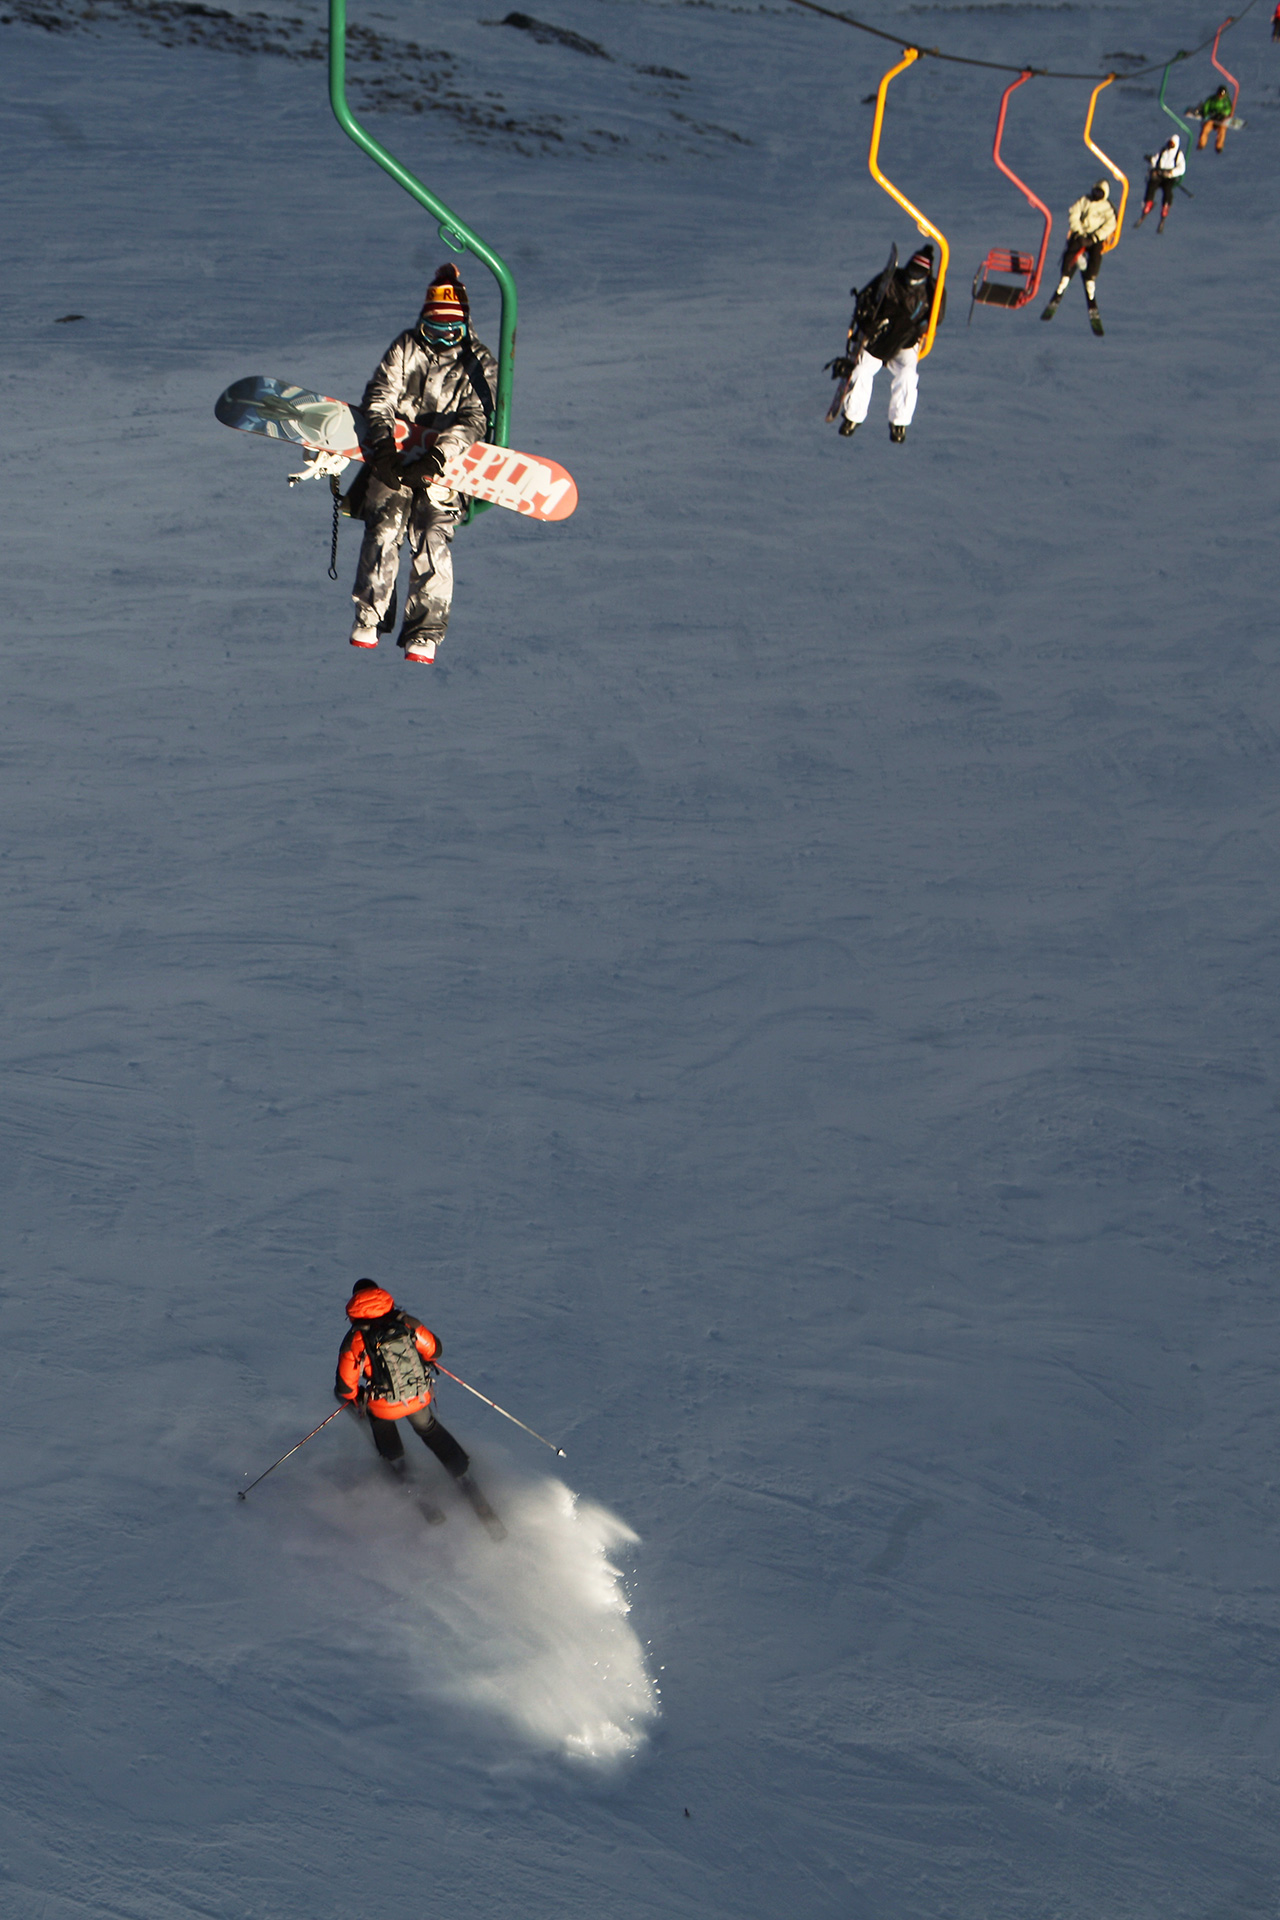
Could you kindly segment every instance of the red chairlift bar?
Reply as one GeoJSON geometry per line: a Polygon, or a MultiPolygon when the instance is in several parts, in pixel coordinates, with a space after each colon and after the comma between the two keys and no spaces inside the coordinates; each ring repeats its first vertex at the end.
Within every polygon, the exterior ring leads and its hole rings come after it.
{"type": "Polygon", "coordinates": [[[1234,17],[1228,15],[1215,34],[1211,59],[1213,66],[1223,75],[1233,88],[1233,97],[1232,112],[1234,117],[1237,111],[1240,91],[1240,83],[1222,64],[1218,58],[1218,47],[1222,32],[1234,22],[1234,17]]]}
{"type": "Polygon", "coordinates": [[[1034,299],[1039,289],[1053,225],[1051,211],[1012,170],[1002,158],[1001,147],[1009,99],[1013,92],[1033,77],[1033,70],[1025,70],[1005,90],[1002,96],[993,146],[993,159],[998,168],[1042,215],[1045,223],[1038,256],[1033,260],[1029,253],[1019,250],[992,249],[979,268],[974,281],[972,301],[1015,309],[1034,299]],[[1024,283],[1020,286],[991,281],[986,276],[993,272],[1022,274],[1024,283]]]}

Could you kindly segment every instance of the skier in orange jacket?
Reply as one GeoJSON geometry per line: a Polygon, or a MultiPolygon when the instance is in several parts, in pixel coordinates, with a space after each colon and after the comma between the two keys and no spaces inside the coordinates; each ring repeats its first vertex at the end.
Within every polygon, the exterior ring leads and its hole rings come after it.
{"type": "Polygon", "coordinates": [[[468,1454],[431,1412],[435,1375],[431,1362],[443,1351],[437,1336],[420,1321],[397,1306],[391,1294],[368,1278],[358,1282],[345,1310],[352,1324],[340,1347],[335,1384],[335,1397],[358,1412],[368,1414],[371,1434],[381,1459],[399,1476],[407,1470],[398,1422],[405,1418],[449,1473],[470,1495],[468,1454]]]}

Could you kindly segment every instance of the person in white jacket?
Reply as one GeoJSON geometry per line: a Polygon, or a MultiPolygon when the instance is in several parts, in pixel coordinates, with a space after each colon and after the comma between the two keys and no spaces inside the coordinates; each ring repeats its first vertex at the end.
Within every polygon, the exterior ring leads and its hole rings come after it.
{"type": "Polygon", "coordinates": [[[1047,320],[1052,319],[1068,286],[1078,267],[1083,263],[1083,281],[1090,318],[1097,332],[1100,327],[1096,297],[1096,284],[1104,248],[1116,231],[1117,215],[1109,200],[1109,181],[1101,179],[1083,196],[1071,205],[1068,211],[1068,235],[1061,262],[1061,277],[1053,295],[1041,318],[1047,320]]]}
{"type": "Polygon", "coordinates": [[[1170,135],[1164,146],[1157,153],[1145,155],[1148,171],[1141,214],[1135,225],[1139,227],[1153,208],[1157,191],[1162,195],[1162,205],[1157,232],[1161,232],[1172,205],[1176,187],[1186,170],[1186,158],[1181,149],[1179,136],[1175,133],[1170,135]]]}

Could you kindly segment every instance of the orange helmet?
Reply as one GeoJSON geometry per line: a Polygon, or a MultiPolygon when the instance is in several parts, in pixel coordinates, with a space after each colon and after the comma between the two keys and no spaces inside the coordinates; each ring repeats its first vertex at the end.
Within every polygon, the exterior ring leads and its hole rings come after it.
{"type": "Polygon", "coordinates": [[[346,1307],[347,1316],[354,1321],[370,1321],[382,1318],[393,1311],[395,1303],[392,1295],[369,1278],[359,1280],[346,1307]]]}

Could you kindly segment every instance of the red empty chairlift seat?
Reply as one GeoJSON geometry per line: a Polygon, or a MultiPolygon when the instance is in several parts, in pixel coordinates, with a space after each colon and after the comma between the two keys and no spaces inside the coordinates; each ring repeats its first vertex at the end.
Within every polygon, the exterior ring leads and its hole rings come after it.
{"type": "Polygon", "coordinates": [[[1052,216],[1049,210],[1002,159],[1001,144],[1009,99],[1013,91],[1034,76],[1028,69],[1011,83],[1002,96],[993,146],[993,159],[999,169],[1041,213],[1045,223],[1038,255],[1019,249],[992,249],[978,268],[972,288],[973,302],[1012,309],[1019,308],[1033,299],[1038,291],[1052,228],[1052,216]],[[992,274],[1018,275],[1016,282],[991,279],[992,274]]]}
{"type": "Polygon", "coordinates": [[[1036,257],[1028,253],[1012,250],[992,249],[978,270],[973,291],[974,301],[986,304],[1013,307],[1020,306],[1034,296],[1036,277],[1036,257]],[[993,273],[1022,275],[1021,284],[1013,285],[991,280],[987,277],[993,273]]]}

